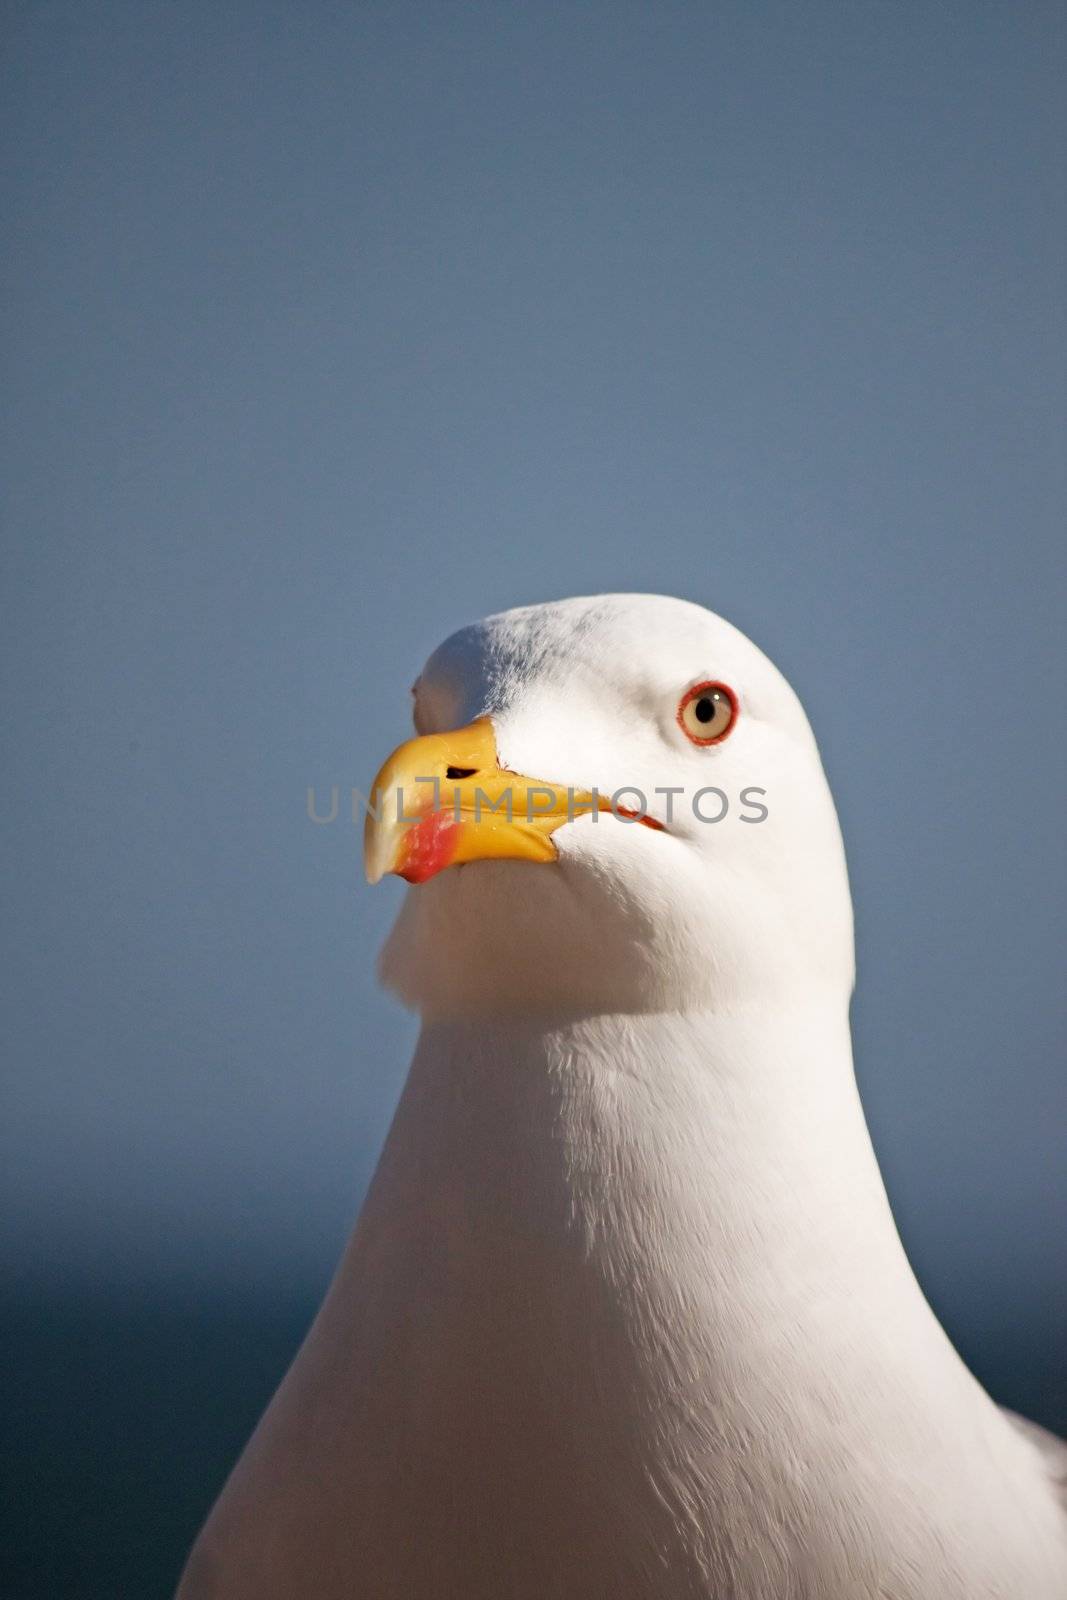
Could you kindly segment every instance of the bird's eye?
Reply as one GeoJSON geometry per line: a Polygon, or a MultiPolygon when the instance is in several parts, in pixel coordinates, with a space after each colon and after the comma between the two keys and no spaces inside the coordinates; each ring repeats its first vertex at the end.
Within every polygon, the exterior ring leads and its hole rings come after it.
{"type": "Polygon", "coordinates": [[[735,694],[728,686],[720,682],[712,681],[698,684],[688,690],[679,704],[677,719],[684,732],[693,743],[704,746],[720,742],[731,730],[737,718],[738,706],[735,694]]]}

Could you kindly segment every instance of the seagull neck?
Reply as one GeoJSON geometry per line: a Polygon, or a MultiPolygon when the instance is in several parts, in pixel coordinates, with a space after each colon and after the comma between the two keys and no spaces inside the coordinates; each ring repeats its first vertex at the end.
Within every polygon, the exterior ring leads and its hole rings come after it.
{"type": "MultiPolygon", "coordinates": [[[[450,1257],[495,1251],[505,1240],[540,1241],[549,1293],[553,1272],[575,1251],[621,1279],[665,1261],[671,1283],[684,1271],[720,1273],[723,1287],[747,1293],[758,1280],[777,1309],[793,1284],[870,1282],[872,1272],[914,1283],[900,1247],[855,1088],[847,1014],[827,1004],[770,1016],[702,1014],[599,1016],[548,1024],[512,1019],[431,1025],[424,1030],[375,1185],[393,1209],[403,1201],[412,1232],[441,1234],[450,1257]]],[[[373,1191],[368,1204],[368,1227],[378,1209],[373,1191]]]]}
{"type": "MultiPolygon", "coordinates": [[[[828,1526],[877,1439],[901,1444],[893,1471],[910,1482],[952,1433],[975,1388],[923,1301],[896,1237],[853,1083],[844,1006],[766,1018],[647,1015],[553,1022],[438,1023],[424,1029],[389,1138],[351,1245],[286,1394],[283,1415],[296,1436],[315,1439],[317,1482],[341,1482],[349,1506],[363,1506],[387,1567],[401,1529],[420,1528],[435,1551],[479,1528],[505,1529],[508,1561],[519,1541],[535,1576],[545,1552],[574,1548],[574,1594],[635,1522],[684,1565],[704,1545],[704,1528],[741,1527],[743,1544],[764,1513],[752,1508],[751,1485],[775,1494],[771,1523],[828,1526]],[[782,1465],[808,1461],[830,1429],[837,1479],[782,1465]],[[662,1498],[676,1481],[680,1501],[662,1498]]],[[[856,1526],[871,1512],[861,1494],[856,1526]]],[[[523,1594],[549,1592],[538,1579],[523,1594]]]]}

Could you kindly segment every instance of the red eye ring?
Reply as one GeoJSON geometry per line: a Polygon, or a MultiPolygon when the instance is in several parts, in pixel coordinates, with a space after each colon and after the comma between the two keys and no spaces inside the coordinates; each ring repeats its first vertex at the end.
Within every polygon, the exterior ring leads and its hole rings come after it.
{"type": "Polygon", "coordinates": [[[729,735],[736,723],[739,709],[737,696],[727,684],[717,680],[708,680],[692,686],[681,699],[677,713],[677,722],[691,743],[703,747],[720,743],[729,735]],[[718,709],[711,717],[686,717],[688,709],[703,700],[711,701],[718,709]],[[698,730],[703,724],[710,728],[708,735],[701,735],[698,730]],[[725,718],[718,715],[718,710],[726,712],[725,718]]]}

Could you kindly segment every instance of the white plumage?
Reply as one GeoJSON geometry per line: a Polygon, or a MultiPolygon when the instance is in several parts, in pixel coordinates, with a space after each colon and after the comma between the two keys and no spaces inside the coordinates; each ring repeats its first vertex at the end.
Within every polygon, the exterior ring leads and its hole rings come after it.
{"type": "Polygon", "coordinates": [[[416,1057],[363,1213],[320,1315],[200,1538],[180,1590],[182,1600],[1042,1600],[1067,1597],[1065,1447],[996,1407],[961,1363],[922,1296],[898,1240],[855,1090],[847,1012],[853,979],[851,906],[837,820],[807,720],[791,688],[753,645],[719,617],[680,601],[619,595],[512,611],[455,635],[433,655],[418,684],[416,726],[429,735],[489,716],[502,768],[601,793],[636,784],[664,822],[655,788],[681,787],[670,825],[656,830],[588,814],[558,829],[558,861],[473,860],[411,890],[383,958],[386,981],[424,1016],[416,1057]],[[704,679],[730,684],[738,699],[737,724],[718,746],[694,747],[675,718],[680,695],[704,679]],[[765,789],[766,820],[700,823],[686,801],[700,787],[765,789]]]}

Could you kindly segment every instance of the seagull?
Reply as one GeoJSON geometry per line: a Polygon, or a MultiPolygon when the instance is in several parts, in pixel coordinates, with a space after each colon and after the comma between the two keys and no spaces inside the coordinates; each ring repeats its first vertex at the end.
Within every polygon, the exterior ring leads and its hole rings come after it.
{"type": "Polygon", "coordinates": [[[693,602],[616,594],[507,610],[453,635],[431,656],[414,689],[415,734],[385,762],[369,800],[365,858],[370,881],[395,872],[411,884],[381,960],[384,982],[421,1016],[421,1032],[399,1106],[355,1231],[314,1325],[194,1547],[179,1600],[1056,1600],[1067,1597],[1067,1445],[994,1404],[957,1355],[917,1285],[896,1231],[856,1090],[848,1016],[854,977],[852,905],[838,820],[808,720],[793,690],[766,657],[729,623],[693,602]]]}

